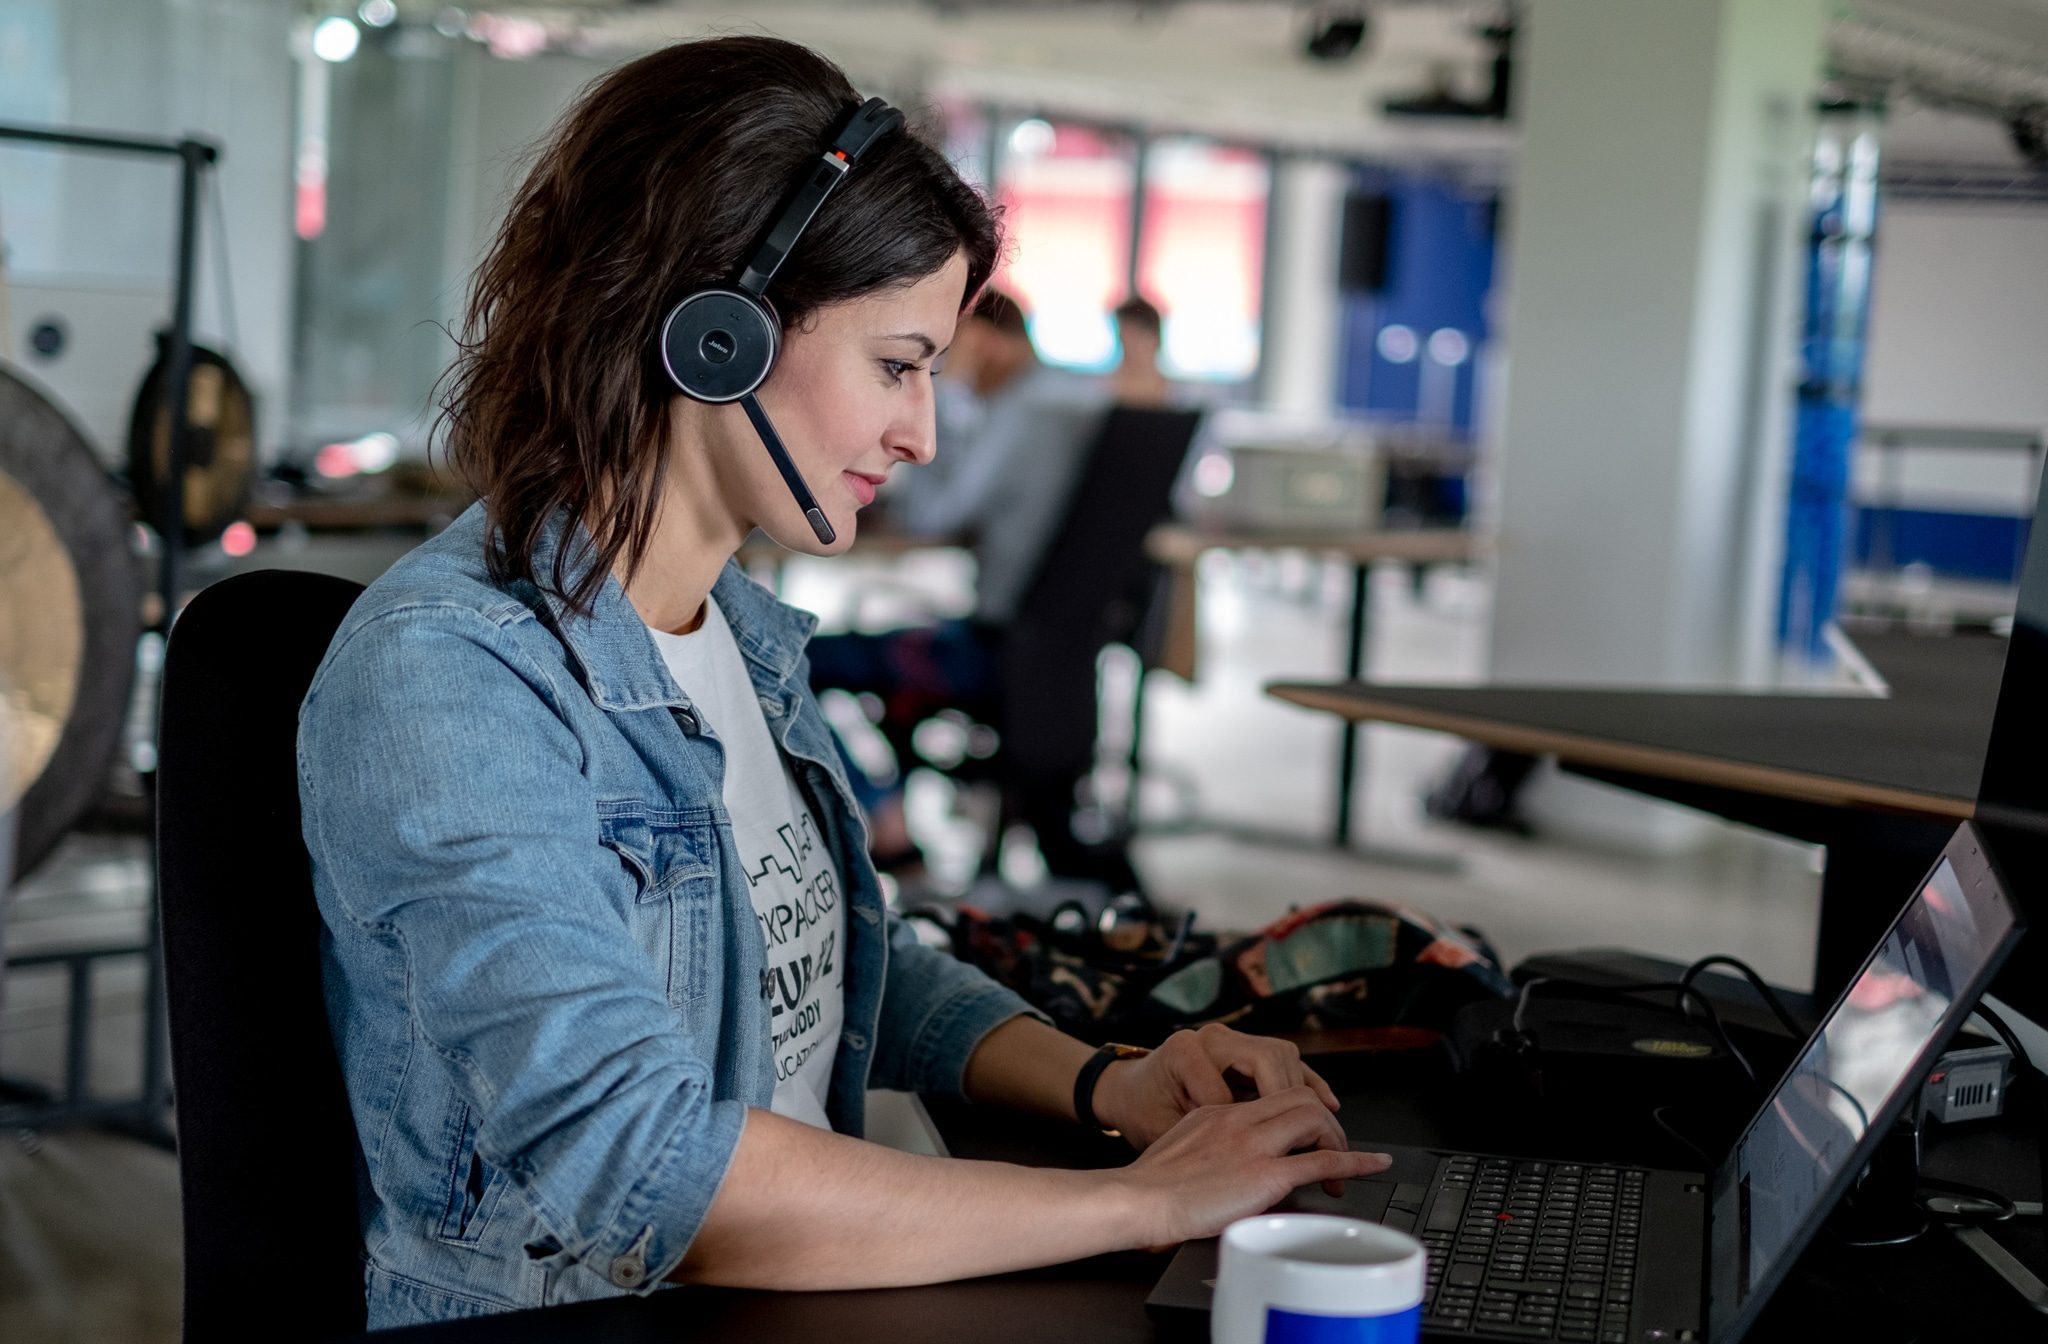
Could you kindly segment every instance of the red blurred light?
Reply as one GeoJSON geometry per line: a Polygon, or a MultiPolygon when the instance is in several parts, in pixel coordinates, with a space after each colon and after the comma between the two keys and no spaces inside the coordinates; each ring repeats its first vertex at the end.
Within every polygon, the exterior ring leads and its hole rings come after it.
{"type": "Polygon", "coordinates": [[[247,521],[237,521],[230,524],[224,531],[220,540],[221,549],[229,556],[239,558],[249,555],[257,545],[257,536],[253,527],[247,521]]]}
{"type": "Polygon", "coordinates": [[[294,223],[296,235],[301,239],[310,241],[319,237],[324,232],[327,208],[325,180],[316,179],[311,181],[302,181],[297,184],[294,203],[294,223]]]}
{"type": "Polygon", "coordinates": [[[317,451],[315,459],[315,471],[323,477],[340,478],[356,475],[359,469],[353,444],[346,442],[333,442],[323,446],[317,451]]]}

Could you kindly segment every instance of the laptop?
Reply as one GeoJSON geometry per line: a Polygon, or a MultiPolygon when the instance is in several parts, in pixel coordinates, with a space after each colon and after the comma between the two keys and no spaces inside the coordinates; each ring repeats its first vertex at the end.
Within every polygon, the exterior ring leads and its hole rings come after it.
{"type": "MultiPolygon", "coordinates": [[[[1430,1253],[1421,1327],[1429,1339],[1565,1340],[1580,1344],[1728,1343],[1739,1340],[1920,1089],[1920,1083],[2020,938],[2023,920],[1995,873],[1976,827],[1965,823],[1725,1158],[1712,1174],[1382,1145],[1353,1132],[1353,1146],[1390,1153],[1394,1165],[1380,1177],[1350,1183],[1341,1199],[1299,1190],[1279,1207],[1361,1216],[1414,1234],[1430,1253]]],[[[1218,1257],[1214,1238],[1184,1244],[1147,1300],[1148,1310],[1163,1324],[1199,1325],[1208,1313],[1218,1257]]]]}

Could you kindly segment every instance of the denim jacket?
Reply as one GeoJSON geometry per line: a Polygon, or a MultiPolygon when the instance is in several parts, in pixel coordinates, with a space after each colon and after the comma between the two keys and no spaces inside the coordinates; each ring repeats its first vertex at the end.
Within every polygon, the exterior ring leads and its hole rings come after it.
{"type": "MultiPolygon", "coordinates": [[[[321,917],[325,1000],[360,1142],[359,1207],[371,1328],[654,1290],[685,1255],[731,1161],[747,1107],[768,1108],[774,1090],[766,954],[722,800],[723,748],[678,687],[617,579],[608,579],[586,617],[529,584],[495,585],[485,571],[486,518],[480,504],[377,580],[352,607],[300,711],[298,765],[304,829],[321,917]]],[[[714,590],[748,666],[761,706],[845,880],[845,1012],[828,1107],[835,1131],[859,1135],[867,1087],[958,1093],[974,1046],[1027,1005],[967,965],[921,945],[884,905],[840,760],[809,685],[804,649],[815,619],[782,605],[728,563],[714,590]]],[[[557,524],[542,544],[535,571],[546,575],[567,529],[557,524]]]]}

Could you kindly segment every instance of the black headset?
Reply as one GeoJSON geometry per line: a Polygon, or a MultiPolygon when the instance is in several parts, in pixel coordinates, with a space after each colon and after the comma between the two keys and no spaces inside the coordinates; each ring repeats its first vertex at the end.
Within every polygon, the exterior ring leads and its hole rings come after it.
{"type": "Polygon", "coordinates": [[[779,351],[780,321],[764,292],[825,200],[877,139],[903,123],[903,113],[872,97],[849,115],[815,167],[807,170],[732,288],[706,288],[687,295],[668,313],[658,340],[663,366],[678,389],[692,399],[713,404],[739,401],[820,543],[833,544],[836,534],[755,395],[773,368],[779,351]]]}

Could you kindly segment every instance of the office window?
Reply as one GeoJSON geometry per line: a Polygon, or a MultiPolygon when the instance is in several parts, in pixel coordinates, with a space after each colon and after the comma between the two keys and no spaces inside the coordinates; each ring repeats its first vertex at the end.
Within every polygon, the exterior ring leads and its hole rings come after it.
{"type": "Polygon", "coordinates": [[[1009,122],[1000,145],[997,198],[1004,207],[1011,246],[995,283],[1017,295],[1029,314],[1032,335],[1040,355],[1046,362],[1088,372],[1101,372],[1112,366],[1116,354],[1111,311],[1124,296],[1130,246],[1136,155],[1135,143],[1126,136],[1032,118],[1009,122]]]}
{"type": "Polygon", "coordinates": [[[1148,151],[1138,270],[1140,292],[1163,311],[1162,366],[1173,378],[1232,381],[1250,378],[1258,363],[1267,200],[1271,184],[1267,161],[1254,151],[1220,146],[1194,138],[1177,137],[1154,140],[1148,151]]]}

